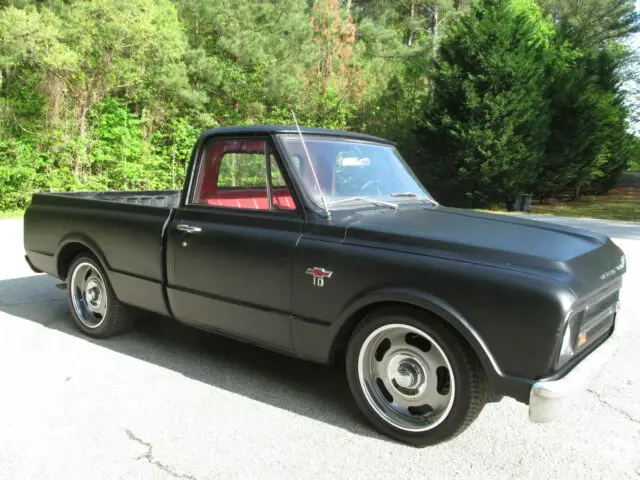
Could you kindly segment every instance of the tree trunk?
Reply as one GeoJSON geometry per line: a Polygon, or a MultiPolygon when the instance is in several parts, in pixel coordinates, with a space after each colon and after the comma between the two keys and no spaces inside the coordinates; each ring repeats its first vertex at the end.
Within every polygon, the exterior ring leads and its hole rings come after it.
{"type": "Polygon", "coordinates": [[[172,160],[171,164],[172,172],[172,189],[174,190],[176,189],[175,182],[175,171],[176,155],[175,146],[172,150],[172,160]]]}
{"type": "Polygon", "coordinates": [[[80,119],[79,126],[79,133],[80,137],[85,137],[86,133],[86,117],[88,109],[88,108],[84,103],[81,107],[80,119]]]}
{"type": "Polygon", "coordinates": [[[436,55],[438,46],[438,32],[439,12],[439,8],[436,4],[433,8],[433,19],[432,17],[433,25],[432,29],[433,37],[433,52],[434,56],[436,55]]]}
{"type": "MultiPolygon", "coordinates": [[[[79,136],[81,140],[84,140],[86,133],[86,117],[88,109],[87,103],[82,103],[80,108],[79,129],[79,136]]],[[[81,151],[84,147],[84,142],[81,142],[81,145],[77,152],[75,161],[74,170],[74,174],[78,179],[80,176],[82,171],[82,167],[81,162],[82,158],[81,151]]]]}
{"type": "Polygon", "coordinates": [[[413,42],[413,38],[414,34],[413,29],[413,22],[415,15],[415,3],[411,1],[410,14],[410,23],[408,37],[408,46],[412,46],[413,42]]]}
{"type": "Polygon", "coordinates": [[[237,156],[233,154],[232,159],[232,180],[231,178],[232,183],[231,187],[236,187],[237,185],[237,156]]]}
{"type": "MultiPolygon", "coordinates": [[[[6,93],[5,100],[5,106],[6,110],[4,111],[8,111],[9,105],[10,92],[9,79],[9,67],[5,66],[4,70],[5,84],[6,93]]],[[[2,88],[2,74],[0,71],[0,91],[2,88]]]]}
{"type": "MultiPolygon", "coordinates": [[[[3,114],[2,111],[3,110],[0,106],[0,124],[1,126],[4,122],[4,118],[6,117],[6,114],[3,114]]],[[[6,112],[8,109],[9,93],[7,88],[6,98],[6,102],[4,110],[6,112]]],[[[3,73],[1,69],[0,71],[0,92],[2,91],[3,77],[3,73]]],[[[5,71],[6,73],[6,69],[5,67],[5,71]]]]}
{"type": "MultiPolygon", "coordinates": [[[[126,192],[128,190],[127,185],[127,179],[126,170],[127,162],[126,155],[123,159],[123,187],[126,192]]],[[[124,131],[127,132],[127,120],[128,116],[126,115],[125,114],[124,121],[124,131]]],[[[127,149],[127,142],[126,137],[127,139],[126,132],[124,138],[125,152],[127,149]]]]}
{"type": "Polygon", "coordinates": [[[439,11],[439,8],[436,4],[433,9],[433,17],[432,22],[433,20],[433,26],[432,30],[434,38],[437,40],[438,34],[439,11]]]}

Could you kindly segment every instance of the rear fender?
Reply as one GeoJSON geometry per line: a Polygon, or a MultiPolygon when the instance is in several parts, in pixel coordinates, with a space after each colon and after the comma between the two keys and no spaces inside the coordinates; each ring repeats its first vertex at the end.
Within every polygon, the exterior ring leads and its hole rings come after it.
{"type": "Polygon", "coordinates": [[[59,244],[55,255],[58,277],[61,278],[65,278],[68,272],[63,268],[64,252],[66,248],[73,244],[80,244],[92,253],[99,261],[107,274],[109,273],[109,268],[104,254],[98,245],[89,237],[80,233],[72,233],[65,236],[59,244]]]}

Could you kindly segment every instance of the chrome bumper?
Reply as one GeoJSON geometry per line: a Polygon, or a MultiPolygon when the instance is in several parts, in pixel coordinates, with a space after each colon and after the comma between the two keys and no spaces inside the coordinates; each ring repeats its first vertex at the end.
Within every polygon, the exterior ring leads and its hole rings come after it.
{"type": "Polygon", "coordinates": [[[612,336],[580,362],[565,376],[556,380],[540,380],[533,385],[530,392],[529,413],[529,419],[535,423],[542,423],[555,420],[562,416],[570,403],[570,398],[576,393],[586,388],[590,381],[610,358],[618,347],[618,338],[615,331],[612,336]]]}
{"type": "Polygon", "coordinates": [[[42,273],[42,271],[35,267],[32,262],[28,255],[25,254],[24,256],[25,260],[34,273],[42,273]]]}

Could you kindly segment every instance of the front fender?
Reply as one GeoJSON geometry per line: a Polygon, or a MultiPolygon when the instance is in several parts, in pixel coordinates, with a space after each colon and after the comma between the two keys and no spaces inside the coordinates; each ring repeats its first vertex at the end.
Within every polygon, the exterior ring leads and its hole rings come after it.
{"type": "Polygon", "coordinates": [[[427,293],[408,288],[386,288],[365,293],[353,299],[348,305],[330,325],[313,320],[294,317],[292,324],[292,331],[297,352],[299,356],[306,359],[323,363],[330,363],[335,349],[346,345],[349,336],[357,324],[367,312],[392,304],[400,304],[413,306],[429,312],[441,318],[464,338],[479,357],[487,373],[502,376],[502,371],[487,345],[479,334],[463,316],[451,305],[434,296],[427,293]]]}
{"type": "Polygon", "coordinates": [[[465,339],[477,355],[487,376],[490,390],[499,395],[505,394],[523,402],[527,401],[531,385],[531,380],[505,374],[482,337],[455,307],[433,295],[410,288],[387,288],[366,293],[352,300],[333,323],[327,324],[312,320],[292,317],[292,334],[297,355],[304,359],[327,364],[332,362],[335,351],[346,346],[351,332],[366,313],[392,304],[413,306],[424,310],[440,317],[465,339]]]}
{"type": "Polygon", "coordinates": [[[341,335],[350,332],[362,316],[357,313],[369,311],[378,305],[394,303],[414,306],[429,312],[441,318],[457,331],[469,344],[478,356],[487,372],[503,375],[502,371],[487,345],[479,334],[465,318],[451,305],[433,295],[410,288],[390,288],[367,293],[354,300],[341,314],[331,327],[332,333],[332,346],[341,339],[341,335]]]}

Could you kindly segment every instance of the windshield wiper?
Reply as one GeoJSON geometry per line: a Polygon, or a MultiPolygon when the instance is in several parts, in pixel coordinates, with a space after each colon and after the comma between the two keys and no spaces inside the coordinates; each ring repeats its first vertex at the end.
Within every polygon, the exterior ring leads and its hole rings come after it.
{"type": "Polygon", "coordinates": [[[416,197],[418,196],[414,193],[410,192],[400,192],[396,193],[392,193],[391,196],[394,197],[416,197]]]}
{"type": "MultiPolygon", "coordinates": [[[[389,196],[393,197],[414,198],[418,197],[415,193],[411,192],[400,192],[396,193],[393,193],[389,196]]],[[[427,198],[421,197],[418,201],[426,202],[431,205],[436,205],[436,203],[431,200],[427,198]]]]}
{"type": "Polygon", "coordinates": [[[398,209],[398,204],[375,199],[367,197],[357,196],[359,197],[351,197],[328,202],[329,206],[340,203],[343,203],[353,201],[365,201],[371,203],[375,205],[383,206],[387,206],[394,209],[398,209]]]}

